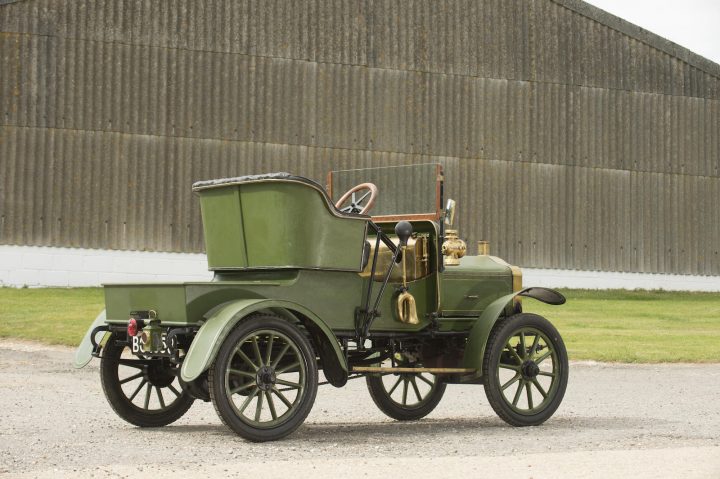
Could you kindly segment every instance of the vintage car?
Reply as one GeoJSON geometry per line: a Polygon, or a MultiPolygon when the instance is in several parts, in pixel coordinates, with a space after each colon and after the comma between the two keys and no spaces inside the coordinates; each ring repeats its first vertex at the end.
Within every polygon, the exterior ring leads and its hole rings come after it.
{"type": "Polygon", "coordinates": [[[140,427],[158,427],[177,421],[197,399],[211,401],[224,424],[249,441],[277,440],[291,433],[305,420],[313,405],[319,383],[342,387],[351,378],[365,377],[371,399],[383,413],[397,420],[417,420],[429,414],[441,400],[448,384],[483,384],[490,405],[503,420],[514,426],[540,425],[558,409],[569,379],[566,349],[556,328],[542,316],[521,312],[523,296],[558,305],[566,301],[560,293],[544,288],[522,287],[521,270],[490,254],[482,241],[477,255],[465,255],[466,245],[452,227],[456,203],[443,201],[443,170],[438,164],[330,172],[326,190],[314,181],[285,172],[196,182],[192,189],[199,195],[209,269],[215,273],[212,281],[163,284],[105,284],[105,310],[94,320],[77,351],[74,366],[83,367],[94,357],[100,358],[100,377],[107,400],[120,417],[140,427]]]}

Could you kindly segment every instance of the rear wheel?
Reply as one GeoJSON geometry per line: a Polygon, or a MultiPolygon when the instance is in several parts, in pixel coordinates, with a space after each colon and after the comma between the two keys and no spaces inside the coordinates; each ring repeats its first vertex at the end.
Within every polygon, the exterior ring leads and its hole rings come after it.
{"type": "Polygon", "coordinates": [[[530,426],[539,425],[551,417],[562,401],[568,381],[568,360],[565,346],[556,328],[546,319],[538,315],[525,313],[512,316],[496,326],[489,339],[483,363],[483,381],[487,397],[495,412],[506,422],[515,426],[530,426]]]}
{"type": "Polygon", "coordinates": [[[218,414],[224,423],[244,438],[258,442],[275,440],[285,437],[297,429],[309,414],[316,396],[318,384],[318,374],[316,358],[309,341],[296,326],[274,315],[260,314],[251,316],[239,324],[226,338],[209,372],[209,386],[211,398],[218,414]]]}
{"type": "Polygon", "coordinates": [[[116,334],[112,334],[103,349],[100,366],[101,382],[106,398],[116,413],[127,422],[142,427],[156,427],[168,425],[183,416],[193,404],[194,400],[181,386],[177,376],[178,368],[167,360],[159,359],[139,359],[131,353],[128,345],[116,334]]]}
{"type": "Polygon", "coordinates": [[[431,413],[441,400],[446,388],[446,384],[439,381],[438,377],[429,373],[384,373],[366,376],[366,383],[372,399],[379,409],[388,416],[397,420],[418,420],[431,413]]]}

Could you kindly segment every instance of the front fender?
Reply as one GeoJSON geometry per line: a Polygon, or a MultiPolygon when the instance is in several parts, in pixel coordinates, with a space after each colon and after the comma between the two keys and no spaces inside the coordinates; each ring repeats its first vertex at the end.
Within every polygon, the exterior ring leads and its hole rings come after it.
{"type": "Polygon", "coordinates": [[[276,312],[287,311],[286,317],[294,311],[300,313],[315,325],[327,339],[333,350],[342,369],[347,375],[347,364],[334,334],[328,326],[315,314],[303,306],[293,302],[267,299],[243,299],[227,303],[211,311],[209,315],[195,336],[182,364],[181,371],[181,377],[184,381],[189,382],[195,379],[208,369],[215,359],[222,343],[226,337],[238,322],[253,312],[270,309],[276,312]]]}
{"type": "MultiPolygon", "coordinates": [[[[106,312],[104,309],[95,319],[87,331],[75,353],[74,362],[74,368],[82,368],[89,363],[92,358],[93,347],[90,336],[93,330],[98,326],[105,324],[106,320],[106,312]]],[[[109,334],[105,331],[99,341],[95,341],[99,344],[104,340],[106,334],[109,334]]]]}
{"type": "Polygon", "coordinates": [[[530,297],[549,304],[558,305],[564,304],[566,300],[562,294],[554,290],[545,288],[535,287],[529,287],[513,293],[500,297],[489,305],[483,312],[471,329],[469,335],[463,359],[463,367],[466,368],[476,369],[476,375],[480,376],[482,372],[483,360],[487,344],[491,331],[502,313],[510,302],[517,296],[530,297]]]}

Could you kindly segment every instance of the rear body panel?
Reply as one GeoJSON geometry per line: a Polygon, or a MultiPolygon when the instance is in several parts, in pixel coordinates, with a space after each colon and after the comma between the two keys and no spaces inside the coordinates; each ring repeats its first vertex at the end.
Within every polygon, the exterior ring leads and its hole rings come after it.
{"type": "Polygon", "coordinates": [[[157,311],[163,324],[181,326],[193,322],[188,317],[186,305],[186,285],[181,283],[171,284],[149,284],[110,284],[104,285],[106,312],[108,322],[127,322],[131,311],[144,311],[153,310],[157,311]]]}
{"type": "Polygon", "coordinates": [[[323,319],[330,327],[344,329],[353,327],[354,308],[359,304],[363,280],[357,273],[305,270],[284,270],[276,271],[237,273],[228,273],[217,276],[215,281],[199,283],[115,285],[105,285],[108,323],[126,322],[130,311],[154,309],[162,325],[196,325],[212,310],[227,302],[240,299],[277,299],[305,305],[323,319]]]}

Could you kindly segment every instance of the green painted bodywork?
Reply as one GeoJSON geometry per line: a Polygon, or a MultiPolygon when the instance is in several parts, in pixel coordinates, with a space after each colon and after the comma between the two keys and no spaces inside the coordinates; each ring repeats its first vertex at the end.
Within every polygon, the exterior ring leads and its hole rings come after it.
{"type": "Polygon", "coordinates": [[[162,324],[167,325],[186,325],[193,322],[188,316],[186,296],[186,290],[183,284],[171,284],[150,283],[146,284],[133,284],[129,285],[119,284],[112,284],[104,285],[105,302],[108,322],[118,321],[127,322],[130,311],[142,311],[153,310],[162,312],[162,324]]]}
{"type": "Polygon", "coordinates": [[[447,266],[441,277],[441,299],[440,310],[444,316],[477,316],[479,311],[485,310],[488,305],[502,294],[512,291],[512,274],[509,266],[500,262],[489,256],[467,256],[460,259],[460,264],[456,266],[447,266]]]}
{"type": "MultiPolygon", "coordinates": [[[[221,304],[242,299],[271,299],[302,305],[311,311],[333,330],[350,331],[354,329],[354,310],[362,303],[362,294],[370,281],[356,273],[333,271],[297,270],[272,271],[218,274],[215,281],[199,283],[156,284],[106,285],[107,323],[127,323],[130,311],[154,309],[163,326],[184,326],[200,324],[207,312],[221,304]]],[[[419,314],[423,315],[424,324],[416,325],[401,323],[396,319],[394,286],[390,284],[380,304],[381,315],[373,324],[372,331],[414,331],[422,328],[428,323],[423,314],[435,311],[437,273],[407,284],[416,299],[419,314]]],[[[375,283],[375,293],[380,287],[375,283]]]]}
{"type": "MultiPolygon", "coordinates": [[[[242,318],[256,311],[270,311],[292,321],[300,317],[315,324],[334,352],[339,366],[347,373],[347,366],[337,335],[350,336],[355,332],[355,311],[362,306],[371,277],[362,275],[362,258],[365,241],[374,242],[376,237],[368,232],[369,217],[342,215],[331,205],[322,189],[309,182],[269,180],[213,185],[197,189],[201,200],[209,267],[216,271],[213,281],[166,284],[137,284],[105,285],[106,316],[92,324],[126,324],[131,311],[155,310],[162,326],[194,326],[199,328],[182,365],[182,378],[188,382],[209,367],[226,335],[242,318]]],[[[397,297],[400,284],[389,284],[379,306],[380,314],[372,324],[370,335],[381,332],[411,333],[425,329],[436,319],[439,331],[468,331],[469,341],[463,362],[468,367],[480,369],[485,345],[492,326],[514,295],[510,267],[500,260],[487,256],[463,257],[459,266],[442,267],[438,227],[433,221],[412,221],[414,231],[429,234],[429,275],[408,284],[410,293],[415,297],[420,324],[404,324],[397,318],[397,297]]],[[[82,366],[88,358],[89,332],[80,347],[75,365],[82,366]]],[[[379,224],[384,231],[391,233],[394,222],[379,224]]],[[[373,298],[381,285],[375,281],[373,298]]]]}
{"type": "Polygon", "coordinates": [[[476,370],[475,377],[481,376],[484,355],[490,333],[502,313],[508,306],[512,300],[520,292],[514,292],[496,299],[485,308],[479,318],[474,323],[470,330],[462,362],[462,367],[467,368],[471,368],[476,370]]]}
{"type": "Polygon", "coordinates": [[[503,313],[511,316],[514,308],[512,302],[515,297],[519,295],[540,300],[549,304],[562,304],[566,301],[559,293],[543,288],[525,288],[500,297],[493,301],[485,308],[480,316],[474,323],[469,333],[462,362],[462,367],[476,369],[474,377],[481,377],[485,353],[489,337],[493,328],[503,313]],[[550,302],[543,292],[551,293],[558,296],[561,302],[550,302]]]}
{"type": "Polygon", "coordinates": [[[182,380],[192,381],[209,368],[225,338],[237,323],[250,314],[260,311],[268,311],[278,313],[290,320],[298,319],[292,315],[294,311],[305,316],[319,327],[327,340],[334,346],[334,350],[341,368],[347,373],[347,365],[343,354],[329,327],[311,311],[299,304],[285,301],[262,299],[243,299],[222,304],[212,311],[196,335],[188,352],[182,364],[181,373],[182,380]]]}
{"type": "Polygon", "coordinates": [[[200,199],[209,269],[214,270],[229,270],[263,268],[294,268],[357,271],[361,269],[362,251],[367,225],[367,218],[340,215],[333,210],[322,193],[306,183],[276,180],[272,181],[238,183],[198,189],[200,199]]]}

